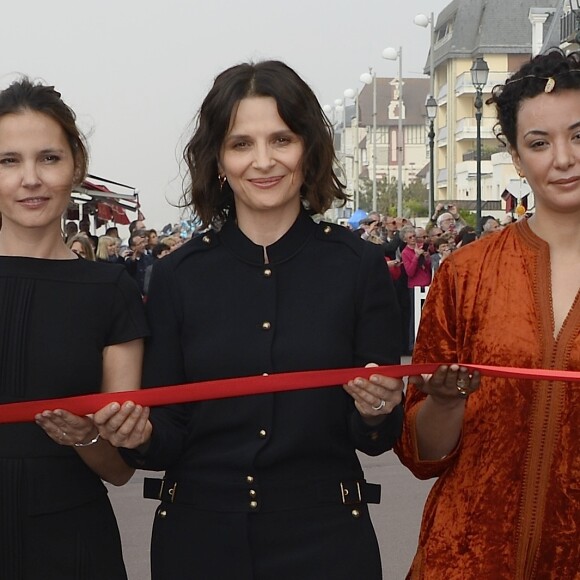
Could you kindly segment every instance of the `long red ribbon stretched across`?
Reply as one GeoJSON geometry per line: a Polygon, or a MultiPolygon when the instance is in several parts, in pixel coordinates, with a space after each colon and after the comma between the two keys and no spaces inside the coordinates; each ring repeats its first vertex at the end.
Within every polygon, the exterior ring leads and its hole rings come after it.
{"type": "MultiPolygon", "coordinates": [[[[392,377],[402,377],[434,372],[440,366],[440,362],[439,363],[417,364],[307,371],[225,379],[146,389],[137,391],[124,391],[109,393],[100,393],[60,398],[11,403],[0,405],[0,423],[13,423],[33,421],[35,415],[46,409],[64,409],[78,415],[83,415],[92,413],[112,402],[122,403],[128,400],[146,406],[154,406],[277,392],[333,386],[343,384],[356,377],[366,378],[376,373],[392,377]]],[[[570,382],[580,382],[580,372],[539,369],[528,369],[467,364],[462,366],[487,376],[536,380],[554,380],[570,382]]]]}

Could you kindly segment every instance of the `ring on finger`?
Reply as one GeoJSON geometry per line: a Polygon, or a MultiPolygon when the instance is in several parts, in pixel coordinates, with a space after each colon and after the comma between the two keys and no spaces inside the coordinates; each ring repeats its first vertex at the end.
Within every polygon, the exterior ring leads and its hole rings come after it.
{"type": "Polygon", "coordinates": [[[467,397],[468,395],[467,391],[463,387],[458,384],[455,386],[461,397],[467,397]]]}
{"type": "Polygon", "coordinates": [[[382,398],[378,404],[379,405],[373,405],[371,408],[376,411],[378,411],[382,409],[386,404],[385,400],[382,400],[382,398]]]}

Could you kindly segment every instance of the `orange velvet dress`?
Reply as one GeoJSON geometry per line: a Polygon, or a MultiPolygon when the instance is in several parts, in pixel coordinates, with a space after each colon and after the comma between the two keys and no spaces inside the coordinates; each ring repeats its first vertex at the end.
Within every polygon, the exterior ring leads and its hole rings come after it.
{"type": "MultiPolygon", "coordinates": [[[[504,379],[483,377],[480,388],[467,400],[461,439],[452,453],[438,461],[419,461],[414,427],[418,408],[425,396],[412,386],[408,387],[404,432],[396,450],[403,463],[420,479],[438,477],[426,502],[417,552],[408,579],[450,580],[547,579],[569,580],[580,578],[580,383],[504,379]]],[[[550,258],[548,245],[534,234],[524,220],[500,232],[465,247],[444,261],[432,285],[423,312],[421,326],[415,349],[414,362],[457,362],[535,368],[580,370],[580,302],[578,295],[559,334],[555,338],[551,303],[550,258]]]]}

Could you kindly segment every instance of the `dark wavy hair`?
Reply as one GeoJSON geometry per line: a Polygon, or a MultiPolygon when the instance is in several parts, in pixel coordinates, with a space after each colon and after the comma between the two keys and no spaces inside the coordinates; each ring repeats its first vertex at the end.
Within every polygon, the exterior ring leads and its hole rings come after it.
{"type": "Polygon", "coordinates": [[[301,190],[301,196],[309,210],[315,213],[322,213],[327,210],[335,199],[345,202],[347,198],[343,185],[334,170],[335,157],[332,128],[313,92],[294,70],[282,62],[272,60],[255,63],[243,63],[227,69],[217,76],[198,113],[195,131],[185,148],[183,156],[188,168],[188,183],[183,197],[184,205],[190,206],[199,217],[204,226],[214,225],[224,220],[233,204],[233,193],[227,182],[221,190],[218,178],[218,162],[222,145],[236,113],[239,102],[246,97],[260,96],[271,97],[276,100],[279,115],[291,130],[303,140],[304,146],[302,169],[304,180],[301,190]]]}
{"type": "Polygon", "coordinates": [[[544,54],[538,55],[527,62],[502,85],[495,86],[492,92],[492,96],[487,100],[487,104],[495,104],[498,122],[495,128],[496,136],[504,145],[508,144],[515,149],[517,144],[517,117],[523,101],[534,97],[545,92],[557,92],[570,89],[580,89],[580,53],[576,52],[565,54],[562,50],[555,48],[544,54]]]}
{"type": "Polygon", "coordinates": [[[62,101],[60,93],[52,86],[47,86],[40,83],[35,83],[24,77],[14,82],[7,88],[0,93],[0,118],[5,115],[23,112],[28,110],[43,113],[57,122],[64,132],[73,154],[75,169],[75,185],[81,184],[87,173],[89,159],[84,137],[76,125],[76,116],[73,110],[62,101]]]}

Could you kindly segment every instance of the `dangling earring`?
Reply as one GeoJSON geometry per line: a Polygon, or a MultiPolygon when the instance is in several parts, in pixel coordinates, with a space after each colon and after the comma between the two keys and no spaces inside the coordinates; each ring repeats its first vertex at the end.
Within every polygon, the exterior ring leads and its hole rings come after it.
{"type": "Polygon", "coordinates": [[[525,181],[525,177],[521,170],[518,170],[518,174],[520,178],[519,190],[518,201],[515,210],[515,212],[519,219],[523,217],[526,213],[526,209],[522,202],[523,195],[522,194],[522,186],[525,181]]]}
{"type": "Polygon", "coordinates": [[[223,189],[223,187],[227,180],[226,176],[224,175],[218,174],[218,178],[220,189],[220,193],[223,189]]]}

